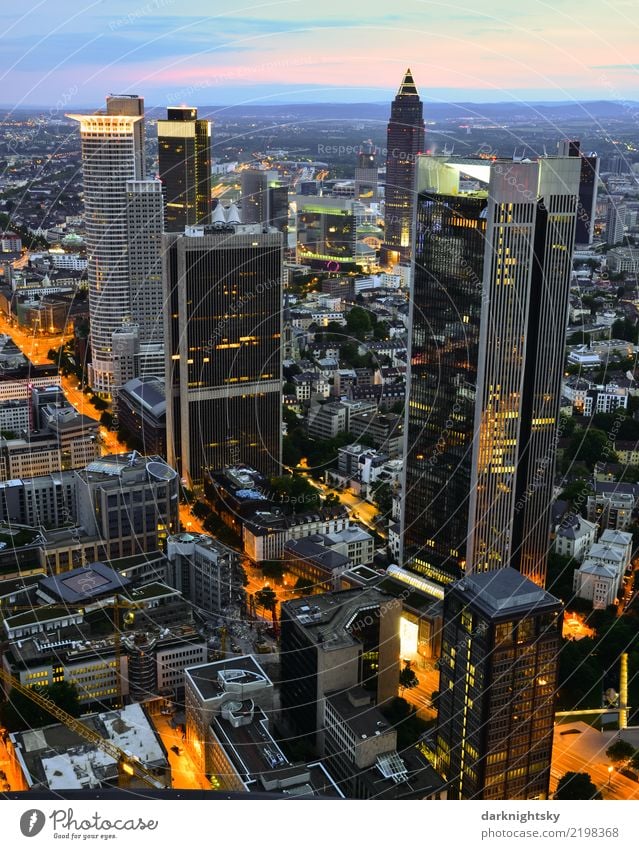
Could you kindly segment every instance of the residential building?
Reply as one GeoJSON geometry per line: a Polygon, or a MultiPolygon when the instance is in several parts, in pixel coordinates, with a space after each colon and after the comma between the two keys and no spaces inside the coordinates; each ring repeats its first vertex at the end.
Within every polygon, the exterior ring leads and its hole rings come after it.
{"type": "Polygon", "coordinates": [[[513,569],[507,568],[472,574],[445,588],[436,743],[437,769],[448,782],[448,799],[547,799],[549,791],[554,715],[562,618],[562,603],[513,569]]]}
{"type": "Polygon", "coordinates": [[[206,472],[243,462],[272,477],[281,471],[281,429],[282,234],[273,230],[265,233],[260,225],[219,224],[189,229],[183,234],[172,233],[164,235],[165,336],[167,403],[167,457],[190,486],[202,484],[206,472]]]}
{"type": "Polygon", "coordinates": [[[575,596],[592,602],[594,610],[603,609],[615,604],[618,595],[618,591],[620,575],[618,568],[601,561],[588,558],[574,571],[573,590],[575,596]]]}
{"type": "Polygon", "coordinates": [[[414,295],[411,301],[412,350],[405,436],[408,449],[404,484],[403,561],[416,571],[444,583],[470,572],[515,566],[540,585],[544,585],[554,474],[554,440],[558,422],[580,166],[577,157],[543,158],[536,162],[489,161],[442,156],[421,156],[418,160],[414,295]],[[474,189],[466,190],[462,175],[472,173],[474,189]]]}
{"type": "Polygon", "coordinates": [[[557,554],[581,562],[591,546],[595,543],[598,530],[597,524],[586,520],[578,514],[571,513],[563,519],[556,532],[554,547],[557,554]]]}
{"type": "Polygon", "coordinates": [[[628,405],[628,390],[619,388],[613,385],[609,385],[602,389],[592,389],[587,391],[583,407],[583,415],[589,417],[599,413],[611,413],[618,409],[626,409],[628,405]]]}
{"type": "Polygon", "coordinates": [[[289,540],[284,544],[283,555],[283,565],[285,570],[308,584],[308,592],[328,591],[341,588],[341,575],[352,566],[347,555],[324,545],[324,538],[320,535],[313,535],[297,540],[289,540]]]}
{"type": "Polygon", "coordinates": [[[597,523],[601,530],[608,529],[626,531],[631,525],[634,513],[639,505],[639,485],[614,482],[595,481],[595,495],[588,496],[587,503],[588,520],[597,523]]]}

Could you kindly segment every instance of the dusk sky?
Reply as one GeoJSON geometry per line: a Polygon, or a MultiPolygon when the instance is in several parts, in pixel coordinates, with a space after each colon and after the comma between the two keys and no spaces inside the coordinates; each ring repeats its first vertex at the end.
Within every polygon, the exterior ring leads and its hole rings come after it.
{"type": "Polygon", "coordinates": [[[639,44],[636,0],[529,0],[525,4],[504,0],[453,2],[358,0],[276,0],[254,3],[201,0],[24,0],[20,3],[3,3],[0,13],[1,103],[6,106],[101,106],[108,91],[145,95],[148,107],[183,101],[196,105],[258,103],[388,101],[409,64],[424,101],[501,101],[506,100],[639,99],[639,44]]]}

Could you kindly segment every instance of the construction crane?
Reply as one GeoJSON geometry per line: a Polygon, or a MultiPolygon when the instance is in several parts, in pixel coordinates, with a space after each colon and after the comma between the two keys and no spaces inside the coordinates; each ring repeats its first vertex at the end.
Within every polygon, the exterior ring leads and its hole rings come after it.
{"type": "Polygon", "coordinates": [[[138,759],[128,754],[109,741],[104,739],[99,733],[68,713],[44,695],[36,690],[25,686],[0,666],[0,677],[10,688],[14,689],[43,709],[79,736],[113,759],[117,763],[120,780],[127,783],[131,778],[135,778],[147,785],[156,789],[166,789],[165,783],[145,768],[138,759]]]}

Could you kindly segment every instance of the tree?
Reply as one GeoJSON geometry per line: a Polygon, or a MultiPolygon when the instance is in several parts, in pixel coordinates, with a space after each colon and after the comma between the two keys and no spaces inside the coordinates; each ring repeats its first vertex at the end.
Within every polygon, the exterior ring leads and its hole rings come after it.
{"type": "Polygon", "coordinates": [[[277,597],[275,592],[269,585],[265,585],[263,588],[255,593],[255,600],[257,605],[262,607],[265,610],[274,611],[277,601],[277,597]]]}
{"type": "Polygon", "coordinates": [[[404,668],[400,671],[399,680],[399,685],[402,692],[406,689],[412,689],[418,686],[419,680],[413,669],[409,660],[406,660],[404,668]]]}
{"type": "Polygon", "coordinates": [[[100,423],[104,426],[108,428],[112,428],[114,418],[112,413],[106,411],[101,414],[100,419],[100,423]]]}
{"type": "Polygon", "coordinates": [[[280,560],[265,560],[260,563],[260,567],[264,576],[264,577],[274,579],[281,579],[284,571],[284,563],[280,560]]]}
{"type": "Polygon", "coordinates": [[[554,795],[554,800],[601,800],[601,795],[591,780],[591,776],[587,773],[567,772],[560,780],[554,795]]]}
{"type": "Polygon", "coordinates": [[[633,746],[627,742],[622,740],[617,740],[606,749],[606,755],[613,764],[622,764],[626,762],[635,755],[635,750],[633,746]]]}
{"type": "Polygon", "coordinates": [[[372,325],[370,314],[365,308],[355,306],[351,309],[346,318],[347,328],[357,339],[361,340],[365,338],[367,334],[371,331],[372,325]]]}

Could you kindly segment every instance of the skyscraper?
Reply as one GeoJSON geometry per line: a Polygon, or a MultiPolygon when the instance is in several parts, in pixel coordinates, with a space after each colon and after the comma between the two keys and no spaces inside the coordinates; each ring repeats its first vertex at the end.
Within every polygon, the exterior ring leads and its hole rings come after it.
{"type": "Polygon", "coordinates": [[[557,684],[558,654],[561,638],[562,603],[511,568],[471,575],[445,589],[436,740],[437,769],[448,782],[448,799],[548,799],[554,717],[554,701],[557,684]]]}
{"type": "Polygon", "coordinates": [[[242,221],[246,224],[261,224],[268,221],[268,172],[252,168],[246,168],[241,173],[241,197],[242,221]]]}
{"type": "Polygon", "coordinates": [[[127,181],[127,218],[129,265],[131,300],[131,319],[139,328],[140,343],[162,343],[163,337],[162,262],[161,258],[163,223],[162,183],[157,180],[127,181]]]}
{"type": "Polygon", "coordinates": [[[355,199],[370,203],[378,200],[378,177],[377,160],[374,146],[370,143],[367,143],[360,148],[357,157],[357,165],[355,171],[355,199]]]}
{"type": "Polygon", "coordinates": [[[580,167],[578,158],[546,158],[536,162],[512,162],[425,156],[419,158],[413,301],[411,305],[412,349],[406,431],[407,453],[403,523],[403,559],[413,569],[439,582],[448,582],[467,572],[514,566],[537,583],[544,584],[566,324],[580,167]]]}
{"type": "Polygon", "coordinates": [[[579,197],[575,241],[576,245],[590,245],[593,240],[595,215],[596,211],[600,160],[594,152],[588,156],[581,153],[579,140],[565,140],[558,142],[558,154],[562,156],[575,156],[580,157],[581,167],[579,197]]]}
{"type": "Polygon", "coordinates": [[[165,229],[170,232],[182,232],[185,226],[209,223],[211,211],[211,123],[207,120],[197,118],[197,109],[190,107],[167,107],[167,119],[157,121],[159,171],[165,194],[165,229]]]}
{"type": "Polygon", "coordinates": [[[415,197],[414,187],[417,155],[424,150],[425,128],[423,118],[423,105],[419,97],[410,69],[408,69],[392,105],[387,131],[387,145],[385,199],[385,234],[381,252],[381,264],[386,265],[409,262],[412,242],[411,234],[415,197]]]}
{"type": "Polygon", "coordinates": [[[89,291],[91,361],[89,368],[89,383],[96,392],[107,395],[111,393],[113,379],[112,334],[131,313],[131,298],[128,243],[127,181],[144,179],[144,129],[143,125],[144,103],[142,97],[124,96],[108,96],[106,113],[68,115],[80,123],[89,291]]]}
{"type": "Polygon", "coordinates": [[[164,234],[165,347],[167,394],[167,454],[189,484],[203,482],[205,472],[244,462],[266,475],[279,475],[281,460],[281,420],[282,234],[272,230],[264,234],[262,226],[219,223],[186,230],[185,234],[164,234]]]}
{"type": "Polygon", "coordinates": [[[606,242],[610,245],[617,244],[623,241],[625,224],[626,211],[626,207],[620,200],[610,197],[608,206],[605,233],[606,242]]]}

